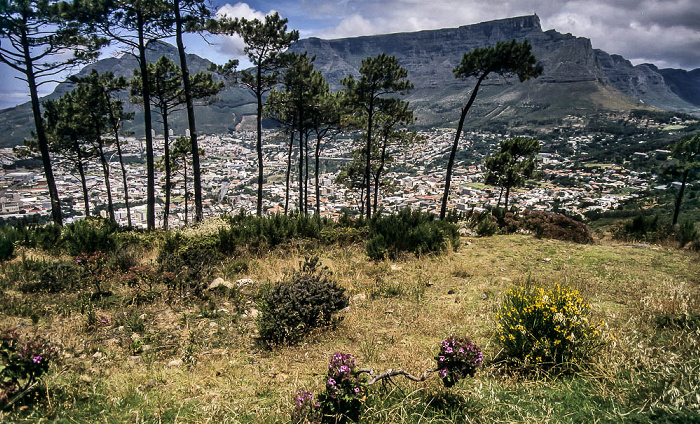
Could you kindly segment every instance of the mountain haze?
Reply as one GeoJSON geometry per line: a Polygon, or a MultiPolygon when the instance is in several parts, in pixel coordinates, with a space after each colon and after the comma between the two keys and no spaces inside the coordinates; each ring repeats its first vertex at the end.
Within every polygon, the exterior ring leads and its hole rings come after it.
{"type": "MultiPolygon", "coordinates": [[[[384,53],[396,56],[400,64],[408,70],[408,77],[416,88],[406,97],[416,111],[419,126],[449,125],[455,122],[475,82],[455,79],[451,71],[460,61],[463,54],[475,48],[493,45],[498,41],[527,40],[532,44],[534,54],[544,69],[542,77],[524,83],[495,76],[486,80],[468,118],[469,125],[478,125],[486,122],[530,124],[547,124],[567,115],[586,115],[599,112],[627,110],[649,107],[700,115],[700,70],[659,69],[651,64],[633,65],[621,56],[594,49],[589,39],[561,33],[554,30],[543,31],[538,16],[529,15],[454,28],[328,40],[316,38],[303,39],[293,45],[291,50],[298,53],[305,52],[316,56],[315,64],[323,73],[335,90],[340,89],[340,80],[349,74],[358,75],[362,59],[384,53]]],[[[242,87],[227,87],[212,104],[196,108],[198,130],[202,133],[221,133],[240,128],[243,117],[255,114],[254,96],[242,87]]],[[[29,103],[0,111],[1,146],[13,146],[29,135],[33,125],[29,103]]],[[[95,69],[130,77],[137,66],[134,56],[124,55],[118,58],[108,58],[86,66],[78,75],[84,75],[95,69]]],[[[165,54],[178,64],[175,47],[156,41],[149,46],[148,59],[153,62],[165,54]]],[[[192,73],[206,70],[211,62],[191,53],[188,58],[192,73]]],[[[175,113],[172,126],[176,134],[183,134],[186,127],[185,113],[175,113]]],[[[139,134],[143,132],[142,114],[138,112],[135,120],[127,128],[139,134]]],[[[62,82],[48,98],[55,98],[70,89],[70,84],[62,82]]],[[[157,133],[161,133],[158,123],[153,123],[157,133]]]]}

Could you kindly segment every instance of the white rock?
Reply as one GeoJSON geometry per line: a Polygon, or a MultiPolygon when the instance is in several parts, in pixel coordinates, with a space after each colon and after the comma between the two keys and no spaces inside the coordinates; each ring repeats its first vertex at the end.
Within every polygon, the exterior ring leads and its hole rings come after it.
{"type": "Polygon", "coordinates": [[[249,285],[254,285],[255,283],[255,281],[251,279],[240,279],[235,282],[236,286],[241,287],[249,285]]]}
{"type": "Polygon", "coordinates": [[[180,359],[174,359],[167,364],[168,367],[179,367],[183,365],[183,361],[180,359]]]}
{"type": "Polygon", "coordinates": [[[218,277],[220,278],[217,278],[210,284],[208,288],[211,290],[217,288],[215,287],[224,286],[230,289],[231,287],[232,289],[233,285],[231,282],[227,281],[222,278],[218,277]]]}

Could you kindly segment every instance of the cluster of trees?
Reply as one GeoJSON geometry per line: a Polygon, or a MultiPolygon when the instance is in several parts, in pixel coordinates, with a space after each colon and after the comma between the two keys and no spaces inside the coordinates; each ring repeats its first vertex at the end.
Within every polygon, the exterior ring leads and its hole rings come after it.
{"type": "MultiPolygon", "coordinates": [[[[333,94],[321,73],[314,69],[314,57],[286,51],[299,37],[298,31],[287,30],[287,21],[276,13],[261,20],[226,17],[215,19],[204,0],[81,1],[31,0],[12,1],[0,0],[0,36],[10,44],[0,45],[0,60],[24,74],[30,90],[36,130],[35,147],[41,153],[51,198],[54,223],[63,223],[50,158],[51,151],[60,153],[74,164],[81,175],[86,215],[90,213],[83,169],[88,160],[97,158],[104,172],[110,218],[114,216],[105,146],[114,142],[120,160],[128,217],[130,223],[127,177],[121,154],[120,134],[124,120],[133,119],[133,115],[125,112],[119,92],[130,88],[131,100],[143,106],[144,113],[147,177],[147,228],[155,228],[155,164],[152,130],[152,109],[157,110],[164,125],[165,225],[168,221],[172,172],[175,167],[186,170],[187,156],[191,155],[196,221],[202,220],[202,197],[198,143],[194,106],[196,100],[213,98],[222,87],[208,72],[190,76],[182,39],[183,33],[191,31],[242,36],[252,68],[240,71],[236,60],[213,68],[226,82],[249,88],[257,99],[257,215],[263,214],[263,154],[262,119],[266,116],[278,121],[289,139],[285,212],[289,210],[289,195],[294,143],[298,146],[299,212],[309,213],[308,188],[310,155],[315,159],[315,212],[320,213],[319,172],[321,150],[325,139],[342,131],[352,131],[359,135],[353,162],[340,174],[344,183],[361,191],[360,213],[369,219],[377,210],[380,185],[393,146],[404,146],[417,140],[416,133],[405,128],[416,120],[407,102],[399,98],[414,87],[395,57],[383,54],[363,60],[357,76],[351,75],[341,81],[343,89],[333,94]],[[68,67],[94,59],[101,47],[114,42],[136,57],[139,66],[132,80],[94,72],[83,78],[73,78],[77,88],[57,100],[44,102],[43,117],[36,90],[37,86],[68,67]],[[146,48],[149,42],[171,36],[176,37],[180,66],[164,57],[152,65],[146,62],[146,48]],[[172,149],[168,134],[168,115],[181,106],[187,109],[189,141],[178,139],[172,149]],[[67,49],[75,53],[69,60],[63,55],[67,49]]],[[[539,76],[541,72],[528,42],[509,41],[467,52],[454,70],[455,78],[476,80],[466,105],[462,108],[457,131],[448,162],[440,218],[445,217],[454,161],[465,120],[483,81],[491,75],[516,76],[522,81],[539,76]]],[[[496,174],[495,169],[491,174],[494,182],[505,184],[507,201],[509,188],[516,182],[496,174]]]]}
{"type": "MultiPolygon", "coordinates": [[[[191,148],[195,201],[195,220],[202,220],[202,199],[199,164],[199,152],[195,120],[193,79],[189,74],[182,36],[185,31],[200,31],[211,17],[211,11],[204,0],[142,0],[133,2],[118,0],[91,1],[21,0],[0,0],[0,36],[3,40],[0,50],[0,60],[22,74],[29,88],[36,131],[36,147],[40,151],[51,199],[53,221],[61,226],[63,220],[50,157],[50,144],[37,93],[37,87],[52,77],[76,65],[95,59],[103,46],[114,42],[138,59],[141,84],[140,96],[144,111],[147,164],[147,225],[149,229],[155,228],[155,167],[153,149],[151,110],[153,92],[145,51],[149,42],[171,36],[175,36],[180,60],[181,94],[187,109],[191,148]],[[65,58],[68,51],[73,52],[72,56],[65,58]]],[[[58,119],[67,112],[66,108],[79,106],[78,98],[84,94],[76,93],[47,108],[46,120],[58,119]]],[[[92,130],[101,134],[90,134],[90,143],[97,143],[96,154],[104,145],[104,128],[96,123],[101,119],[95,118],[92,130]]],[[[83,81],[84,88],[76,90],[95,90],[91,82],[83,81]]],[[[68,137],[71,129],[65,128],[59,138],[68,137]]],[[[110,106],[101,105],[100,113],[114,109],[110,106]]]]}

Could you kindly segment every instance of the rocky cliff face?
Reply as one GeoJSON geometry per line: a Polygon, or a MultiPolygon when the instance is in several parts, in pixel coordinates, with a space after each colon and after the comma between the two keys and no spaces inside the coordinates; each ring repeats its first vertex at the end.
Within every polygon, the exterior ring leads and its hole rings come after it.
{"type": "MultiPolygon", "coordinates": [[[[533,47],[533,52],[545,71],[540,78],[523,83],[498,77],[487,79],[469,116],[472,124],[495,121],[508,122],[548,122],[569,114],[581,115],[608,110],[614,111],[650,107],[700,114],[700,69],[689,71],[657,68],[652,65],[633,65],[622,57],[594,49],[588,39],[560,33],[554,30],[543,31],[538,17],[534,15],[493,21],[455,28],[329,40],[314,38],[304,39],[294,44],[291,50],[298,53],[306,51],[316,56],[315,66],[322,71],[334,90],[341,89],[340,80],[350,74],[357,75],[363,59],[383,53],[396,56],[401,65],[405,67],[415,88],[407,97],[418,116],[418,125],[427,126],[453,124],[473,87],[473,81],[456,80],[451,72],[465,53],[475,48],[492,45],[499,41],[529,40],[533,47]]],[[[218,102],[197,108],[198,129],[203,133],[220,133],[234,129],[243,116],[255,114],[254,97],[242,88],[230,87],[220,94],[218,102]]],[[[0,112],[1,145],[15,145],[29,135],[32,125],[30,107],[26,104],[0,112]]],[[[96,69],[130,77],[137,63],[132,56],[102,60],[83,69],[81,75],[96,69]]],[[[163,43],[155,43],[150,47],[149,61],[165,55],[178,63],[175,47],[163,43]]],[[[192,72],[206,70],[211,62],[194,55],[188,55],[192,72]]],[[[174,116],[173,126],[176,133],[183,133],[186,126],[184,114],[174,116]]],[[[130,129],[138,133],[142,132],[142,117],[138,115],[130,129]]],[[[62,83],[50,97],[56,97],[71,87],[62,83]]]]}
{"type": "Polygon", "coordinates": [[[357,74],[363,58],[384,52],[396,56],[416,88],[408,97],[418,112],[420,124],[435,125],[456,120],[459,108],[470,92],[473,82],[456,80],[451,71],[459,62],[463,54],[475,48],[492,45],[499,41],[529,40],[533,47],[533,53],[545,70],[539,79],[522,84],[496,77],[489,80],[483,94],[479,96],[471,118],[477,121],[481,118],[495,118],[506,119],[520,117],[538,119],[572,113],[577,114],[607,110],[632,109],[647,106],[693,113],[700,112],[700,89],[690,95],[683,87],[700,77],[700,72],[690,75],[660,71],[648,65],[633,66],[622,57],[595,50],[588,39],[560,33],[554,30],[543,31],[538,16],[532,15],[488,22],[457,28],[330,40],[312,38],[299,41],[292,49],[296,52],[306,51],[317,56],[316,63],[334,88],[339,88],[339,80],[349,74],[357,74]]]}

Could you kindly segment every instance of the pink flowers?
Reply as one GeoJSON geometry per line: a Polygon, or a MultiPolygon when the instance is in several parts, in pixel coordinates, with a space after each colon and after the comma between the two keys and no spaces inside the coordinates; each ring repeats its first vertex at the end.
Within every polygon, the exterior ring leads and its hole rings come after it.
{"type": "Polygon", "coordinates": [[[467,338],[454,337],[452,336],[440,342],[440,351],[436,357],[439,374],[443,381],[445,387],[450,387],[460,380],[468,375],[473,376],[477,367],[483,363],[483,356],[479,347],[474,344],[467,338]]]}

